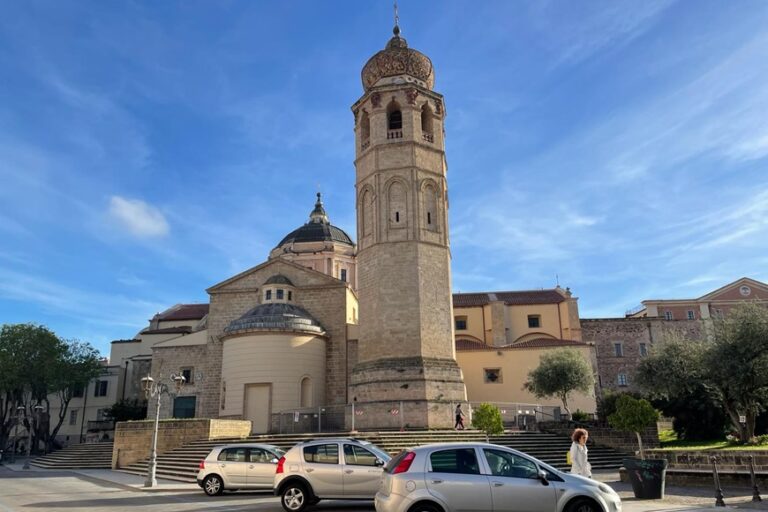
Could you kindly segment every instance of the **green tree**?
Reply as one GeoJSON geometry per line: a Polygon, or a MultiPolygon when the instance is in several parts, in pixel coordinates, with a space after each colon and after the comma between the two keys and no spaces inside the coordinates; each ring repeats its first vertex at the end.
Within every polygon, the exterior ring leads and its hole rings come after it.
{"type": "Polygon", "coordinates": [[[643,399],[637,399],[625,394],[616,399],[616,411],[608,417],[609,424],[614,428],[621,431],[632,432],[636,434],[639,447],[640,456],[644,461],[645,457],[642,441],[641,432],[658,421],[659,414],[647,400],[643,399]]]}
{"type": "MultiPolygon", "coordinates": [[[[50,442],[52,438],[49,427],[50,409],[50,395],[69,392],[74,385],[86,382],[98,374],[99,359],[96,351],[87,344],[62,340],[46,327],[33,324],[5,324],[0,329],[0,448],[7,448],[9,436],[15,424],[16,409],[21,406],[28,412],[34,405],[45,404],[43,414],[24,418],[24,426],[33,432],[33,447],[40,441],[50,442]]],[[[60,418],[55,428],[56,433],[66,415],[69,400],[62,400],[60,418]]]]}
{"type": "Polygon", "coordinates": [[[501,413],[498,407],[489,403],[481,403],[480,406],[473,410],[472,421],[472,426],[486,433],[486,439],[489,440],[489,436],[502,434],[504,431],[501,413]]]}
{"type": "Polygon", "coordinates": [[[147,402],[134,399],[125,399],[117,402],[110,407],[105,412],[105,417],[115,422],[138,420],[142,420],[146,418],[147,412],[147,402]]]}
{"type": "Polygon", "coordinates": [[[570,349],[560,349],[544,355],[541,358],[539,366],[528,374],[528,378],[523,388],[533,393],[537,398],[556,397],[562,401],[564,410],[570,419],[571,413],[568,403],[569,397],[572,392],[577,391],[587,394],[593,393],[595,382],[592,367],[578,351],[570,349]]]}
{"type": "Polygon", "coordinates": [[[657,398],[673,400],[683,397],[705,395],[725,411],[732,425],[744,442],[751,442],[754,438],[756,417],[768,406],[768,363],[768,309],[752,303],[745,303],[734,308],[726,318],[714,321],[713,342],[676,339],[667,339],[640,363],[637,374],[639,384],[657,398]],[[741,416],[745,419],[745,423],[739,422],[741,416]]]}

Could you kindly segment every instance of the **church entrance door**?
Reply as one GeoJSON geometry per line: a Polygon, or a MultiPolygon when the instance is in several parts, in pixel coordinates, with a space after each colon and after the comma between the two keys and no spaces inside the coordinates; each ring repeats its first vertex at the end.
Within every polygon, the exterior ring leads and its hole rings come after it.
{"type": "Polygon", "coordinates": [[[244,413],[245,419],[252,421],[252,433],[266,433],[269,431],[271,414],[271,384],[246,384],[245,388],[244,413]]]}

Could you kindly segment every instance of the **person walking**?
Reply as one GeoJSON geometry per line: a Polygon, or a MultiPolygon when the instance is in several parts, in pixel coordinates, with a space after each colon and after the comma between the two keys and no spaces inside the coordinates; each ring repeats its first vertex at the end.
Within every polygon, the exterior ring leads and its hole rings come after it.
{"type": "Polygon", "coordinates": [[[576,428],[572,435],[572,444],[570,449],[571,469],[570,473],[590,478],[592,477],[591,465],[588,461],[588,450],[586,444],[588,437],[588,431],[582,428],[576,428]]]}
{"type": "Polygon", "coordinates": [[[455,430],[465,430],[464,421],[465,416],[461,408],[461,404],[458,404],[455,411],[455,430]]]}

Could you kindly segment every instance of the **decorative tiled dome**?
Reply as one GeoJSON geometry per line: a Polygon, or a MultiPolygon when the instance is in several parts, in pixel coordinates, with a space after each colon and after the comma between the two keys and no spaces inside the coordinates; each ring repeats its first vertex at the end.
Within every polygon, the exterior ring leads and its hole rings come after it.
{"type": "Polygon", "coordinates": [[[264,330],[265,331],[288,331],[308,333],[323,335],[325,331],[319,322],[315,319],[303,308],[292,304],[282,303],[266,303],[255,307],[239,318],[231,322],[225,329],[226,334],[264,330]]]}
{"type": "Polygon", "coordinates": [[[409,75],[422,82],[431,90],[434,85],[434,69],[431,61],[427,56],[416,50],[408,48],[406,40],[400,36],[399,26],[395,26],[394,35],[387,44],[385,49],[380,51],[370,58],[363,68],[361,75],[364,90],[367,91],[381,79],[386,77],[402,75],[409,75]]]}

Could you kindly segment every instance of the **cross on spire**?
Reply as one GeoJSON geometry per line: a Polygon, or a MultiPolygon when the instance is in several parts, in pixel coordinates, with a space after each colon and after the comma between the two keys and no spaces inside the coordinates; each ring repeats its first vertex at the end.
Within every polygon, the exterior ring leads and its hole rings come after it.
{"type": "Polygon", "coordinates": [[[399,16],[398,11],[397,0],[394,0],[394,17],[395,25],[393,31],[393,33],[397,36],[399,36],[400,31],[399,22],[399,16]]]}

